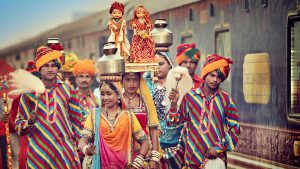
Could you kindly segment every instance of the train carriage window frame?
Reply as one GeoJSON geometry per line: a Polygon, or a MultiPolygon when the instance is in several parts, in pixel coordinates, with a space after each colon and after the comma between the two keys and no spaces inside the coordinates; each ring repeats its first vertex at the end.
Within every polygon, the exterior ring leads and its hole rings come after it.
{"type": "Polygon", "coordinates": [[[181,43],[186,43],[184,44],[189,43],[193,43],[193,34],[191,30],[185,32],[181,32],[181,43]]]}
{"type": "MultiPolygon", "coordinates": [[[[215,53],[222,56],[227,57],[234,60],[234,58],[232,58],[231,45],[231,39],[230,26],[227,24],[221,24],[223,25],[218,25],[215,27],[214,36],[214,49],[215,53]],[[219,36],[225,35],[227,32],[228,34],[227,38],[230,38],[225,42],[224,42],[220,44],[217,42],[219,42],[218,40],[219,36]],[[225,43],[228,45],[229,45],[227,50],[229,51],[225,52],[224,51],[220,53],[219,49],[218,51],[218,46],[221,45],[225,45],[225,43]],[[226,55],[226,54],[224,56],[224,52],[225,53],[230,53],[226,55]],[[226,43],[228,41],[230,43],[226,43]]],[[[232,78],[231,74],[233,73],[230,73],[226,80],[221,84],[221,88],[223,88],[230,96],[232,93],[232,78]]],[[[232,71],[232,66],[231,69],[232,71]]]]}
{"type": "Polygon", "coordinates": [[[295,13],[290,13],[288,14],[287,23],[287,76],[287,106],[288,119],[291,123],[292,122],[300,123],[300,38],[297,39],[296,37],[300,37],[300,15],[295,13]],[[294,32],[296,28],[298,31],[294,32]],[[292,96],[294,93],[296,96],[292,96]],[[298,52],[296,52],[297,50],[298,48],[298,52]],[[297,33],[296,35],[294,34],[297,33]],[[299,106],[297,107],[294,106],[299,106]]]}
{"type": "Polygon", "coordinates": [[[108,37],[104,36],[100,37],[99,37],[98,41],[99,47],[99,57],[101,58],[103,55],[103,47],[104,45],[107,41],[108,37]]]}

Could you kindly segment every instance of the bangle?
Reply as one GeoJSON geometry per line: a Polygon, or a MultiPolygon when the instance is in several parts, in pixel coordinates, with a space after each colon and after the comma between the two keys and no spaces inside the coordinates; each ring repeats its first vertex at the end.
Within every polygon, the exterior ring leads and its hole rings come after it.
{"type": "Polygon", "coordinates": [[[89,145],[85,145],[82,149],[82,153],[85,155],[87,155],[87,151],[86,153],[88,146],[89,148],[89,145]]]}
{"type": "Polygon", "coordinates": [[[141,156],[143,155],[140,155],[136,156],[136,157],[133,161],[131,165],[133,167],[139,169],[139,168],[144,167],[144,158],[141,156]]]}
{"type": "Polygon", "coordinates": [[[154,150],[151,151],[151,156],[150,160],[153,161],[158,162],[159,164],[160,160],[160,153],[158,151],[154,150]]]}
{"type": "Polygon", "coordinates": [[[176,113],[177,112],[176,109],[172,108],[170,108],[169,111],[171,113],[176,113]]]}

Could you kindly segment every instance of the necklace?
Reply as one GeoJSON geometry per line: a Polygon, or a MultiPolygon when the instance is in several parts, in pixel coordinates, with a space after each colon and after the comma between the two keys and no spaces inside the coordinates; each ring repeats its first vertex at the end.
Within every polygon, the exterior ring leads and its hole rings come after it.
{"type": "Polygon", "coordinates": [[[128,97],[128,104],[126,105],[131,106],[132,102],[132,101],[138,94],[139,93],[134,93],[136,94],[132,97],[131,98],[124,93],[124,95],[127,99],[128,97]]]}
{"type": "Polygon", "coordinates": [[[114,118],[110,118],[108,114],[108,111],[104,111],[106,112],[106,116],[110,124],[109,124],[111,128],[111,131],[114,131],[115,129],[116,124],[116,120],[119,114],[120,110],[119,108],[114,118]]]}

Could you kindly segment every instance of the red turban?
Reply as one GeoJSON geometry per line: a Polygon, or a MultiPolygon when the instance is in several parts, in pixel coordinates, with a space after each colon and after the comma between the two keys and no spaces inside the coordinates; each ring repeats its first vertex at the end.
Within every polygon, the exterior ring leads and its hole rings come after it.
{"type": "Polygon", "coordinates": [[[35,64],[34,60],[29,60],[27,63],[26,71],[27,69],[27,71],[32,73],[38,71],[35,64]]]}
{"type": "Polygon", "coordinates": [[[109,11],[110,15],[114,9],[116,9],[122,12],[123,15],[124,13],[124,5],[123,4],[118,2],[114,2],[111,6],[109,11]]]}
{"type": "Polygon", "coordinates": [[[49,44],[48,47],[49,47],[53,50],[64,51],[64,48],[60,45],[62,44],[57,43],[55,44],[54,42],[53,44],[49,44]]]}

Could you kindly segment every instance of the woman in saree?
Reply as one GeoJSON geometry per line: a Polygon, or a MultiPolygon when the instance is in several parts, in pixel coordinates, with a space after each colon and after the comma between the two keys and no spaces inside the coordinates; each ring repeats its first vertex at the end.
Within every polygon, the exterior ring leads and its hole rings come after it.
{"type": "MultiPolygon", "coordinates": [[[[145,80],[141,77],[141,73],[137,72],[133,73],[123,73],[122,82],[124,90],[123,94],[125,101],[127,109],[134,112],[143,129],[143,131],[147,134],[150,139],[150,145],[151,149],[148,153],[147,158],[148,165],[150,169],[155,169],[159,168],[160,157],[159,148],[159,141],[158,134],[159,123],[157,115],[155,106],[150,92],[146,84],[145,80]]],[[[141,147],[137,144],[134,145],[133,158],[140,152],[141,147]]]]}
{"type": "Polygon", "coordinates": [[[123,97],[118,89],[118,85],[114,82],[101,82],[100,87],[101,100],[102,106],[88,116],[85,125],[79,145],[79,147],[84,154],[93,156],[92,165],[92,169],[108,169],[141,168],[144,164],[144,158],[149,148],[148,140],[137,119],[134,113],[127,111],[123,97]],[[139,142],[141,148],[138,155],[132,161],[132,151],[133,141],[139,142]],[[87,144],[93,139],[94,144],[87,144]]]}
{"type": "Polygon", "coordinates": [[[144,77],[146,81],[148,87],[151,92],[154,103],[155,104],[158,117],[160,124],[160,135],[159,139],[161,148],[163,153],[160,163],[161,163],[160,169],[182,169],[184,162],[184,143],[182,139],[182,133],[183,125],[173,126],[167,126],[166,121],[167,110],[166,106],[166,102],[164,101],[166,94],[166,79],[169,71],[172,67],[172,64],[169,58],[167,53],[163,52],[159,52],[155,55],[158,59],[158,63],[159,67],[156,77],[152,77],[150,73],[145,74],[144,77]]]}

